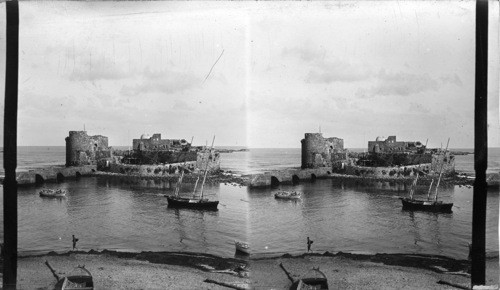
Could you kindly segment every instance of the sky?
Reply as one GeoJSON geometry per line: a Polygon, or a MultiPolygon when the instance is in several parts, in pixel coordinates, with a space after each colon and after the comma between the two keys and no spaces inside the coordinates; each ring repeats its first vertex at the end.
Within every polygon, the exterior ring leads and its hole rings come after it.
{"type": "MultiPolygon", "coordinates": [[[[215,146],[240,146],[272,148],[298,148],[305,133],[321,131],[325,137],[343,137],[345,148],[363,148],[378,136],[396,135],[399,141],[428,141],[429,147],[438,147],[450,138],[450,148],[472,148],[474,144],[475,1],[303,2],[179,2],[175,1],[117,2],[28,2],[20,2],[20,37],[18,146],[64,146],[69,131],[86,129],[89,135],[108,136],[110,146],[131,146],[133,139],[145,134],[161,133],[163,138],[193,140],[194,145],[209,144],[215,134],[215,146]]],[[[488,130],[490,147],[500,147],[499,94],[499,20],[498,1],[490,3],[489,47],[488,130]]],[[[0,75],[5,72],[5,17],[0,18],[0,75]]]]}

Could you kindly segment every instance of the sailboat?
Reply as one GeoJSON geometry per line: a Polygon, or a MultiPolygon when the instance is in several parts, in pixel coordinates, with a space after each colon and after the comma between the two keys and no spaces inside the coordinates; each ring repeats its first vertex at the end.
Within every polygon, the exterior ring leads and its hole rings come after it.
{"type": "MultiPolygon", "coordinates": [[[[196,188],[198,184],[199,176],[196,182],[192,198],[186,197],[181,197],[179,194],[180,189],[184,175],[184,168],[182,171],[175,190],[174,195],[167,196],[168,206],[175,208],[188,208],[195,209],[212,210],[216,210],[219,203],[219,200],[211,200],[204,198],[203,191],[204,186],[206,179],[208,171],[208,165],[209,161],[208,157],[207,157],[203,180],[201,187],[200,194],[199,198],[196,195],[196,188]]],[[[213,147],[213,143],[216,137],[214,136],[209,154],[212,152],[213,147]]]]}
{"type": "MultiPolygon", "coordinates": [[[[432,201],[430,197],[431,190],[433,183],[434,179],[432,181],[427,194],[427,199],[416,199],[413,197],[417,183],[419,175],[418,173],[410,189],[409,197],[405,198],[400,198],[402,202],[403,209],[408,210],[438,212],[451,213],[452,211],[453,203],[446,203],[442,201],[438,201],[438,190],[442,174],[444,162],[444,155],[437,184],[435,190],[435,195],[432,201]]],[[[446,153],[449,143],[449,138],[448,141],[445,151],[446,153]]]]}

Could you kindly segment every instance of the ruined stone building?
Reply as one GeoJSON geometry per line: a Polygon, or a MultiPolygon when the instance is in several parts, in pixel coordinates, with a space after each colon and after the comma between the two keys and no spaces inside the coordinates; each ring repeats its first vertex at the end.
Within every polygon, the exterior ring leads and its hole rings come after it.
{"type": "Polygon", "coordinates": [[[112,154],[111,149],[108,145],[108,137],[98,135],[92,136],[88,136],[86,131],[70,131],[69,136],[65,138],[66,142],[66,166],[70,166],[93,165],[97,164],[98,160],[103,159],[110,158],[112,154]]]}
{"type": "Polygon", "coordinates": [[[133,139],[133,151],[127,152],[119,162],[113,162],[108,170],[112,172],[135,175],[148,176],[167,176],[173,174],[179,174],[181,170],[192,172],[196,172],[200,170],[217,171],[220,169],[220,153],[203,147],[193,147],[184,139],[162,139],[161,134],[157,133],[151,137],[145,134],[142,135],[140,139],[133,139]]]}
{"type": "Polygon", "coordinates": [[[136,150],[181,150],[187,148],[185,147],[190,147],[191,144],[184,139],[161,139],[161,134],[157,133],[150,137],[146,134],[143,134],[140,139],[133,139],[133,149],[136,150]]]}
{"type": "Polygon", "coordinates": [[[305,138],[301,140],[302,145],[302,161],[301,168],[331,167],[334,162],[347,159],[347,152],[344,148],[343,139],[335,137],[325,138],[323,137],[322,133],[305,133],[305,138]]]}
{"type": "Polygon", "coordinates": [[[375,153],[385,153],[406,152],[414,152],[421,151],[425,150],[425,146],[419,141],[396,141],[396,136],[390,136],[386,138],[384,137],[377,137],[375,141],[368,141],[368,152],[375,153]]]}

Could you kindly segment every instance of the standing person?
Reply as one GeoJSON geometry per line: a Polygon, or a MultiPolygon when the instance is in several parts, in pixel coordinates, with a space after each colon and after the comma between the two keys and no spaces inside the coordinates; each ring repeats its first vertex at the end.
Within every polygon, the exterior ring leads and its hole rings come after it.
{"type": "Polygon", "coordinates": [[[311,246],[313,242],[308,236],[307,239],[307,251],[308,253],[311,249],[311,246]]]}
{"type": "Polygon", "coordinates": [[[72,239],[73,249],[74,251],[76,247],[76,243],[77,243],[79,239],[77,237],[76,239],[74,235],[72,235],[72,239]]]}

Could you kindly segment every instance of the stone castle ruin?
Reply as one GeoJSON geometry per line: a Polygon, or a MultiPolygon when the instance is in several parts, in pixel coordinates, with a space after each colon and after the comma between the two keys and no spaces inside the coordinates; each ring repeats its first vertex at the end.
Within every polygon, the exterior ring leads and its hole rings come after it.
{"type": "Polygon", "coordinates": [[[301,169],[308,169],[329,168],[332,173],[336,173],[364,177],[387,178],[393,178],[414,176],[419,172],[433,175],[438,174],[442,167],[444,175],[450,175],[454,173],[455,167],[455,157],[449,150],[429,149],[419,141],[397,141],[396,136],[382,137],[377,137],[375,141],[368,141],[368,152],[362,153],[350,152],[344,148],[343,139],[335,137],[326,138],[320,133],[306,133],[305,138],[301,140],[302,146],[302,160],[301,169]]]}
{"type": "Polygon", "coordinates": [[[350,163],[345,166],[334,166],[332,172],[365,177],[388,178],[394,178],[416,176],[417,172],[433,175],[439,174],[442,168],[444,176],[455,173],[455,157],[449,150],[435,149],[429,149],[419,141],[397,141],[395,136],[390,136],[387,138],[381,137],[377,137],[375,141],[368,141],[368,153],[351,154],[350,163]]]}
{"type": "Polygon", "coordinates": [[[112,150],[108,145],[108,137],[102,136],[101,135],[89,136],[86,131],[70,131],[69,136],[65,138],[66,142],[66,166],[96,165],[98,161],[102,159],[111,158],[112,154],[112,150]]]}
{"type": "Polygon", "coordinates": [[[220,153],[201,146],[195,147],[184,139],[162,139],[160,133],[156,133],[151,136],[144,134],[138,139],[133,139],[132,146],[133,150],[124,153],[122,158],[117,162],[109,164],[107,171],[124,174],[128,174],[144,176],[168,176],[174,174],[178,174],[183,170],[187,172],[198,172],[207,168],[211,173],[220,170],[220,153]]]}
{"type": "Polygon", "coordinates": [[[71,167],[89,165],[96,165],[98,170],[116,173],[140,176],[169,176],[173,174],[178,174],[183,170],[187,172],[198,172],[206,168],[211,172],[220,170],[220,153],[203,147],[193,147],[190,143],[183,139],[162,139],[160,134],[153,134],[152,138],[147,135],[143,134],[140,139],[133,139],[133,150],[125,151],[114,151],[108,144],[108,137],[99,135],[93,136],[89,136],[86,131],[70,131],[68,137],[66,137],[66,166],[71,167]]]}
{"type": "Polygon", "coordinates": [[[199,147],[193,147],[184,139],[162,139],[161,134],[157,133],[150,137],[144,133],[140,139],[133,139],[133,151],[126,155],[122,162],[130,164],[156,164],[175,163],[192,161],[196,161],[198,153],[203,148],[199,147]]]}
{"type": "Polygon", "coordinates": [[[301,165],[302,169],[308,168],[331,167],[336,162],[347,159],[347,150],[344,149],[344,143],[343,139],[335,137],[325,138],[323,137],[322,133],[305,133],[305,138],[301,140],[302,154],[302,158],[301,165]]]}
{"type": "Polygon", "coordinates": [[[386,153],[403,152],[420,153],[424,153],[426,147],[419,141],[411,141],[413,142],[405,141],[396,141],[396,136],[389,136],[388,138],[382,137],[377,137],[375,141],[368,141],[368,152],[373,153],[386,153]]]}

